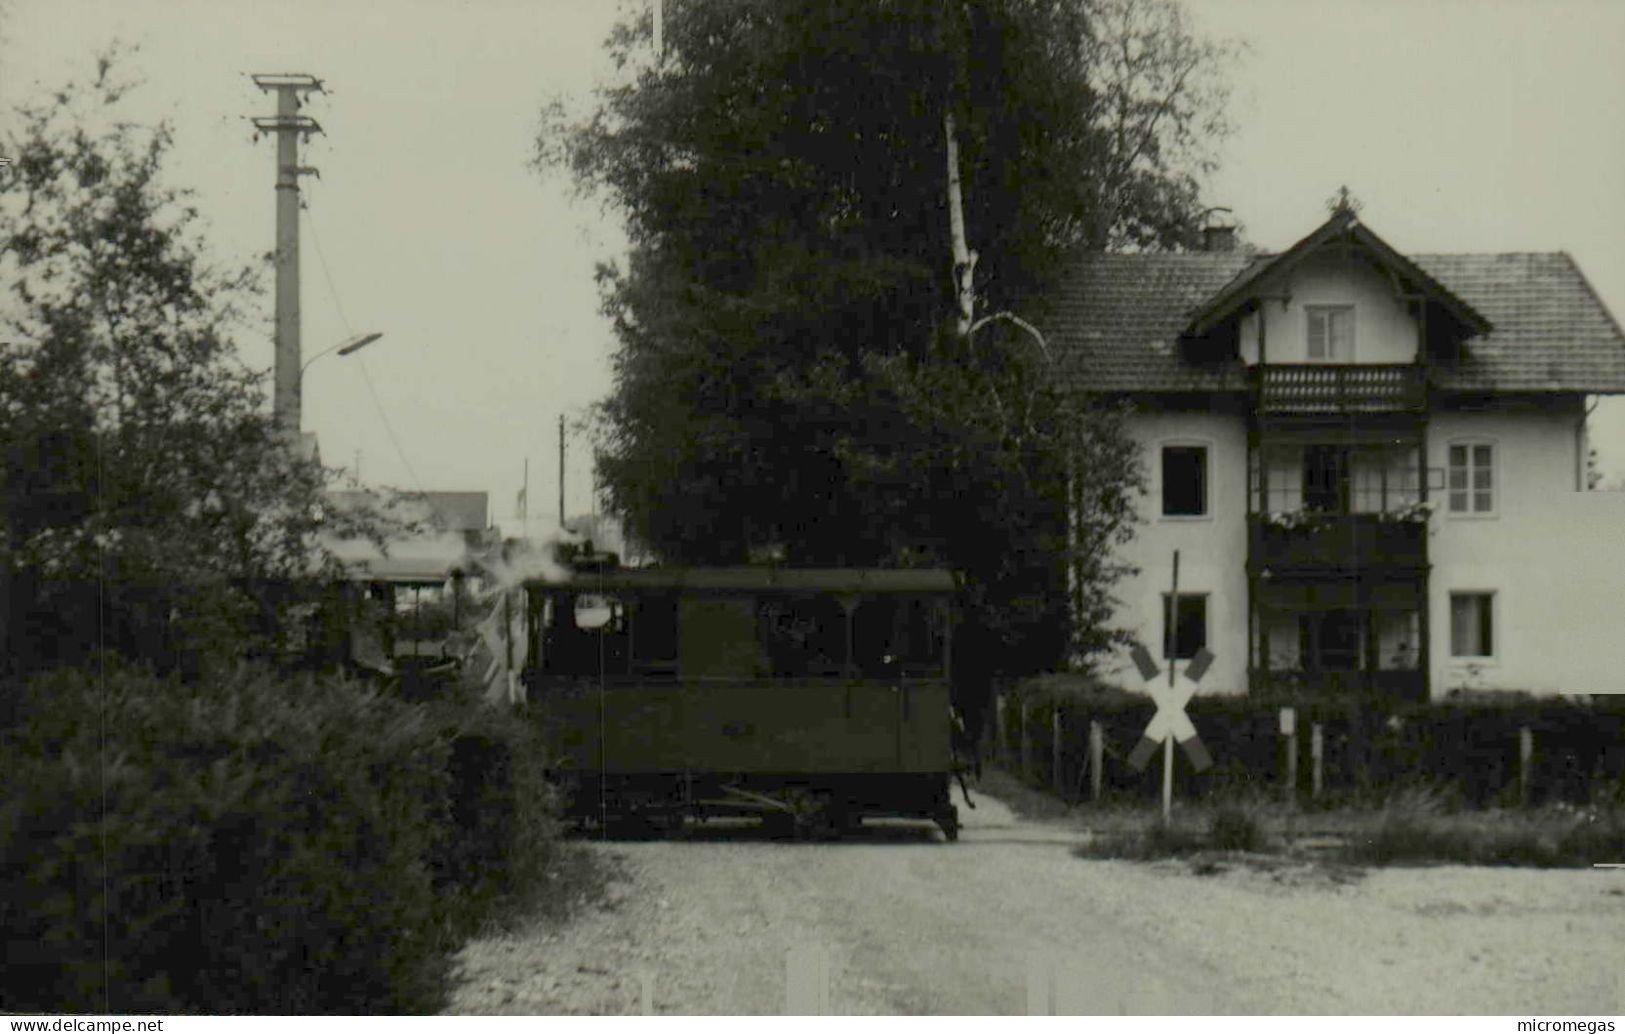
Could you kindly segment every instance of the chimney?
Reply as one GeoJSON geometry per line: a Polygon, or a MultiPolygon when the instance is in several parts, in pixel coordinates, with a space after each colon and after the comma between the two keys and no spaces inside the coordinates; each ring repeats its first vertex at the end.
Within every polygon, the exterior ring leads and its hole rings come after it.
{"type": "Polygon", "coordinates": [[[1202,228],[1202,249],[1206,252],[1231,252],[1235,250],[1236,244],[1235,226],[1231,225],[1223,225],[1213,224],[1202,228]]]}

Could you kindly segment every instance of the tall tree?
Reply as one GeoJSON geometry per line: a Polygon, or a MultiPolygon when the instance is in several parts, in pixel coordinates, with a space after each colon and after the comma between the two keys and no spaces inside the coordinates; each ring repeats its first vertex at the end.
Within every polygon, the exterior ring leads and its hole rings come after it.
{"type": "Polygon", "coordinates": [[[279,437],[264,406],[263,374],[241,364],[230,337],[252,314],[254,273],[218,269],[206,261],[189,197],[164,183],[161,167],[171,139],[166,126],[144,128],[121,120],[122,85],[104,56],[93,78],[19,110],[20,130],[0,142],[13,164],[0,172],[0,452],[5,458],[0,533],[0,572],[8,577],[0,623],[11,657],[34,666],[80,659],[98,647],[113,648],[166,665],[216,649],[240,650],[255,627],[275,628],[276,600],[259,590],[299,582],[317,572],[319,531],[376,532],[369,516],[324,507],[325,472],[279,437]]]}
{"type": "MultiPolygon", "coordinates": [[[[601,192],[625,218],[631,246],[626,266],[602,269],[605,305],[620,338],[601,469],[615,505],[659,552],[674,560],[734,561],[769,543],[805,563],[948,562],[967,575],[987,626],[1037,664],[1059,652],[1055,600],[1065,600],[1054,561],[1074,552],[1095,597],[1111,580],[1106,544],[1120,539],[1130,514],[1136,472],[1114,416],[1060,395],[1040,329],[1003,319],[967,336],[956,276],[947,151],[957,149],[969,283],[978,314],[1024,310],[1080,250],[1179,247],[1193,232],[1208,141],[1222,129],[1224,48],[1193,36],[1172,0],[836,0],[666,0],[664,56],[654,61],[640,4],[608,41],[626,75],[577,120],[555,105],[540,137],[539,165],[568,168],[584,188],[601,192]],[[1067,528],[1067,486],[1093,509],[1067,528]]],[[[1093,643],[1101,629],[1085,621],[1079,645],[1093,643]]]]}

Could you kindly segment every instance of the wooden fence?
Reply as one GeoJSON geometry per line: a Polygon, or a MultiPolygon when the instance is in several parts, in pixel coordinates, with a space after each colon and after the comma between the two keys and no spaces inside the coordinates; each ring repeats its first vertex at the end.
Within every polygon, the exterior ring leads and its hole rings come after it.
{"type": "MultiPolygon", "coordinates": [[[[1459,796],[1463,803],[1477,806],[1567,802],[1577,804],[1625,801],[1625,699],[1588,707],[1562,702],[1530,702],[1516,706],[1431,704],[1388,708],[1371,704],[1283,705],[1238,698],[1197,697],[1188,710],[1215,763],[1199,775],[1178,755],[1177,794],[1187,798],[1237,791],[1265,792],[1303,803],[1373,801],[1400,787],[1429,785],[1459,796]]],[[[1068,801],[1156,798],[1161,764],[1136,772],[1126,760],[1155,710],[1149,699],[1125,696],[1096,703],[1010,689],[998,696],[991,757],[1025,781],[1046,787],[1068,801]]]]}

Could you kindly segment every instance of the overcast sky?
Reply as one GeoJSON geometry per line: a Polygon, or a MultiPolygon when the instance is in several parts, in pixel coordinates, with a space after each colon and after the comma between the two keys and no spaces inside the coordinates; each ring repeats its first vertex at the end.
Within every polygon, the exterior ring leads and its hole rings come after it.
{"type": "MultiPolygon", "coordinates": [[[[583,97],[610,73],[601,46],[616,9],[605,0],[0,0],[0,99],[7,107],[89,69],[94,55],[116,39],[138,47],[125,69],[145,80],[131,107],[142,116],[169,116],[178,131],[170,178],[197,189],[219,259],[245,261],[274,247],[273,144],[254,140],[246,116],[270,114],[275,104],[246,78],[250,72],[312,72],[329,85],[305,110],[325,127],[303,156],[322,176],[304,181],[303,294],[305,356],[363,331],[383,331],[384,339],[351,357],[325,356],[305,374],[304,428],[316,431],[328,463],[359,466],[369,484],[491,492],[492,518],[512,534],[525,459],[529,457],[532,518],[556,511],[556,415],[579,412],[609,389],[612,337],[598,310],[593,264],[617,256],[620,236],[594,205],[528,168],[541,103],[558,93],[583,97]]],[[[1625,4],[1592,0],[1433,0],[1353,3],[1306,0],[1191,0],[1188,6],[1203,30],[1245,41],[1250,51],[1234,74],[1236,134],[1225,144],[1209,203],[1231,207],[1255,244],[1282,249],[1325,219],[1325,201],[1344,183],[1363,204],[1364,221],[1401,251],[1570,251],[1617,316],[1625,304],[1625,4]]],[[[1625,476],[1625,404],[1603,404],[1596,428],[1609,473],[1625,476]]],[[[573,442],[569,511],[587,508],[586,447],[573,442]]],[[[242,343],[248,362],[270,369],[270,325],[242,343]]]]}

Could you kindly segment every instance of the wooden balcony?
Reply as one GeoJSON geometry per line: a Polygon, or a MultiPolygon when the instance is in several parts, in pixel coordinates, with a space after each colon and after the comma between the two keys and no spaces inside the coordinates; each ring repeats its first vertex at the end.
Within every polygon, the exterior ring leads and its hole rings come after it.
{"type": "Polygon", "coordinates": [[[1260,574],[1267,570],[1272,577],[1331,575],[1350,576],[1366,570],[1400,576],[1419,575],[1427,569],[1427,523],[1422,520],[1399,520],[1381,514],[1294,514],[1295,526],[1284,526],[1256,513],[1250,517],[1250,569],[1260,574]]]}
{"type": "Polygon", "coordinates": [[[1426,378],[1421,366],[1410,364],[1310,364],[1266,365],[1254,369],[1257,391],[1257,409],[1262,414],[1337,415],[1371,413],[1421,413],[1426,409],[1426,378]]]}

